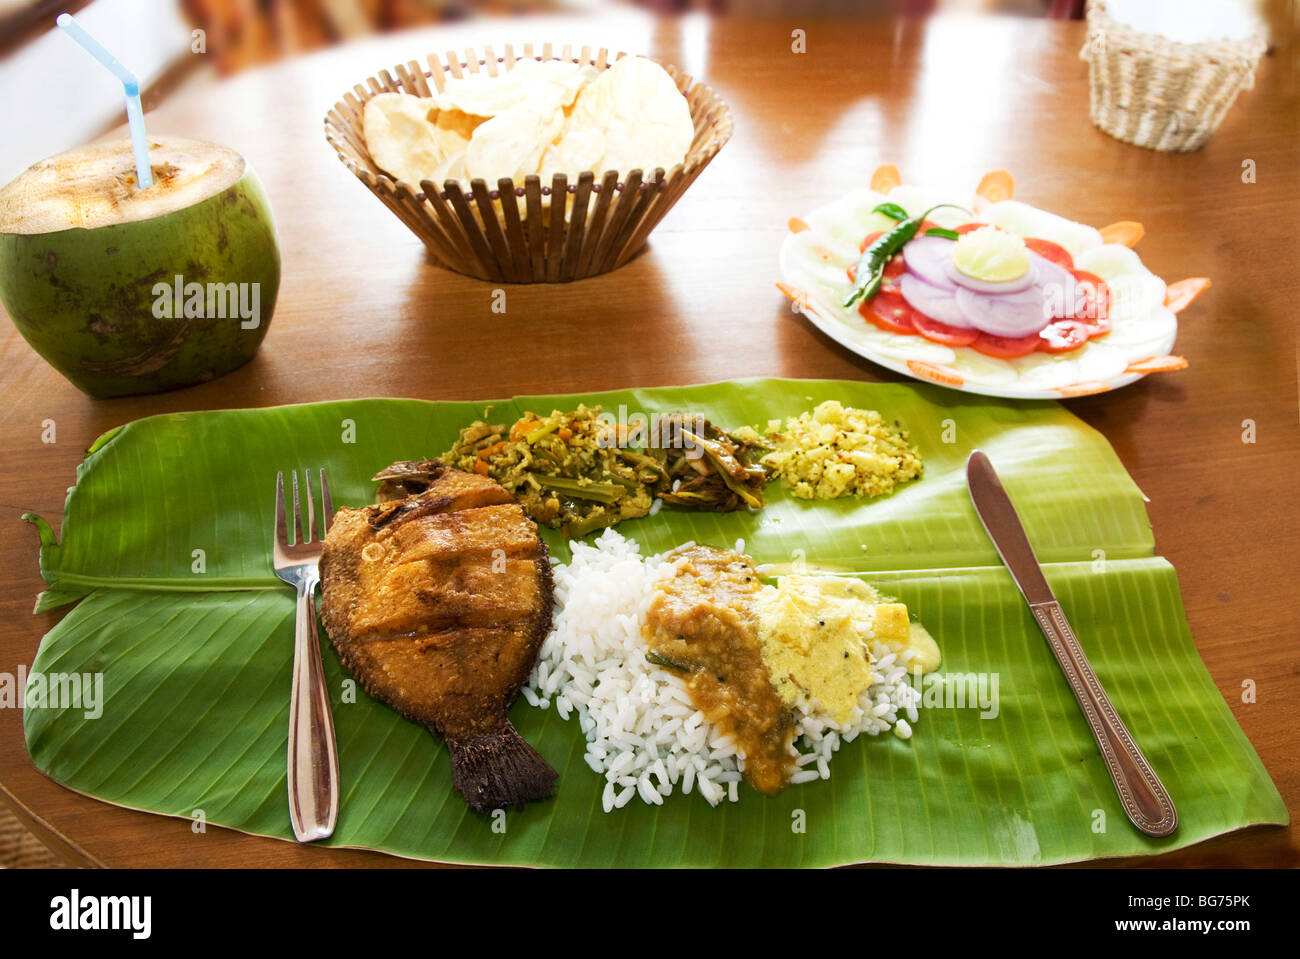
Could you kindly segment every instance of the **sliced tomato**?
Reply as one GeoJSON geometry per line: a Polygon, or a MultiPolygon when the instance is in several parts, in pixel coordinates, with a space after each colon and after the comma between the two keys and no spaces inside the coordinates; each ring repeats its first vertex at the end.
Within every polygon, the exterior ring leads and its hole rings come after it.
{"type": "Polygon", "coordinates": [[[1111,296],[1109,288],[1101,278],[1089,272],[1080,270],[1071,270],[1082,293],[1082,302],[1074,318],[1087,326],[1089,330],[1089,337],[1097,337],[1108,333],[1112,327],[1109,315],[1111,296]]]}
{"type": "Polygon", "coordinates": [[[1078,320],[1062,319],[1053,322],[1038,333],[1041,342],[1039,348],[1050,353],[1064,353],[1078,348],[1088,341],[1090,334],[1090,326],[1078,320]]]}
{"type": "Polygon", "coordinates": [[[1058,244],[1046,240],[1035,238],[1025,238],[1024,242],[1027,248],[1036,253],[1068,270],[1073,270],[1073,260],[1071,254],[1058,244]]]}
{"type": "Polygon", "coordinates": [[[883,235],[883,231],[878,231],[868,234],[859,245],[859,253],[864,252],[868,246],[881,236],[883,235]]]}
{"type": "Polygon", "coordinates": [[[954,347],[969,346],[979,337],[980,331],[970,328],[959,328],[940,322],[913,308],[911,318],[915,330],[924,338],[933,342],[954,347]]]}
{"type": "Polygon", "coordinates": [[[972,222],[963,224],[955,228],[955,232],[962,234],[969,233],[989,224],[975,222],[972,222]]]}
{"type": "Polygon", "coordinates": [[[996,336],[982,331],[971,345],[977,351],[989,356],[1006,359],[1027,355],[1037,350],[1042,341],[1037,333],[1022,338],[1012,338],[996,336]]]}
{"type": "Polygon", "coordinates": [[[896,291],[883,289],[859,307],[859,312],[870,322],[885,331],[902,334],[917,334],[913,319],[919,315],[896,291]]]}

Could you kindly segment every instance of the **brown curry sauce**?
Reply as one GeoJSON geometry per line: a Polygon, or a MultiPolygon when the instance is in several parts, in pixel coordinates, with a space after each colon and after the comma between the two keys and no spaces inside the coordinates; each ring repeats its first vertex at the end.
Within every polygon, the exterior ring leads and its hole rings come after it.
{"type": "Polygon", "coordinates": [[[762,585],[751,559],[731,551],[695,545],[674,550],[670,557],[682,561],[675,575],[660,584],[647,614],[645,637],[656,661],[689,674],[685,683],[693,703],[708,720],[730,736],[744,755],[744,777],[756,790],[770,795],[783,788],[794,766],[790,748],[795,736],[794,716],[778,695],[762,655],[753,603],[762,585]]]}

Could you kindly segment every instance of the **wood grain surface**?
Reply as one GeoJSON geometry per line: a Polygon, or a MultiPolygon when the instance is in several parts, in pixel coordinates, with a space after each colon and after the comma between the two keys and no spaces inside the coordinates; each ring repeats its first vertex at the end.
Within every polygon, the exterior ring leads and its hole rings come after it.
{"type": "MultiPolygon", "coordinates": [[[[270,333],[253,363],[217,381],[169,394],[102,401],[85,398],[42,361],[6,322],[0,330],[0,518],[0,671],[28,664],[60,613],[30,615],[39,588],[36,533],[17,518],[28,509],[56,520],[85,449],[106,429],[149,414],[381,395],[449,400],[683,384],[754,375],[900,381],[815,332],[776,291],[776,254],[788,220],[864,183],[877,164],[894,161],[908,180],[969,193],[985,171],[1003,166],[1016,174],[1018,198],[1097,226],[1125,218],[1144,222],[1143,261],[1166,280],[1209,275],[1214,286],[1182,315],[1177,348],[1191,368],[1065,404],[1106,435],[1147,497],[1158,552],[1175,564],[1199,653],[1293,812],[1300,808],[1300,680],[1296,637],[1298,457],[1296,325],[1300,172],[1295,156],[1300,108],[1293,49],[1284,45],[1263,59],[1254,89],[1244,93],[1206,149],[1185,156],[1151,152],[1112,140],[1090,125],[1082,23],[1001,18],[938,18],[909,21],[663,19],[626,11],[595,19],[475,22],[350,45],[181,93],[148,115],[151,131],[216,140],[243,151],[266,184],[278,222],[285,276],[270,333]],[[325,111],[356,81],[426,53],[527,41],[571,42],[646,53],[705,80],[730,104],[736,135],[655,232],[645,253],[610,274],[567,285],[506,286],[507,311],[492,313],[493,285],[448,272],[431,264],[418,240],[340,165],[321,130],[325,111]],[[806,30],[807,53],[791,52],[794,29],[806,30]],[[41,442],[46,420],[56,423],[56,443],[41,442]],[[1244,681],[1255,683],[1256,702],[1242,702],[1244,681]],[[1245,161],[1252,161],[1256,182],[1242,182],[1245,161]],[[1242,442],[1250,420],[1256,441],[1242,442]]],[[[61,788],[34,769],[24,749],[20,710],[0,710],[0,798],[69,862],[115,866],[287,866],[408,865],[377,853],[309,848],[214,828],[196,836],[188,823],[111,807],[61,788]]],[[[1250,829],[1133,865],[1297,865],[1300,849],[1290,826],[1250,829]]]]}

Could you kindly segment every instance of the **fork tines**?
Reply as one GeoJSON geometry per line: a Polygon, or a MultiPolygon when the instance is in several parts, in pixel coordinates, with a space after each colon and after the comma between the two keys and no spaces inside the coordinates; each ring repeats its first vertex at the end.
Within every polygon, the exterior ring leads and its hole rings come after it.
{"type": "Polygon", "coordinates": [[[285,505],[283,472],[277,472],[276,491],[276,538],[285,546],[301,545],[321,540],[332,524],[334,509],[325,470],[318,470],[322,504],[322,517],[321,530],[317,532],[314,501],[312,494],[309,470],[303,470],[303,482],[305,489],[306,511],[306,529],[304,534],[300,501],[298,474],[296,470],[291,472],[292,513],[294,519],[293,540],[289,540],[285,505]]]}

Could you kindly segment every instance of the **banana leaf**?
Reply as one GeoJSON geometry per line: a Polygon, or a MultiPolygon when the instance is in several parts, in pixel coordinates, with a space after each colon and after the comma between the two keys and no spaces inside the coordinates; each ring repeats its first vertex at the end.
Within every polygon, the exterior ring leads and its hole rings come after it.
{"type": "MultiPolygon", "coordinates": [[[[949,692],[924,708],[911,739],[861,737],[836,753],[829,780],[790,787],[770,798],[743,787],[740,802],[711,808],[698,793],[602,813],[603,779],[587,767],[577,721],[517,701],[511,720],[559,773],[555,798],[494,818],[478,817],[454,792],[444,745],[352,685],[327,643],[325,661],[338,735],[342,783],[341,816],[331,844],[447,862],[560,866],[824,866],[861,862],[978,865],[1046,864],[1168,851],[1247,825],[1288,821],[1281,798],[1200,660],[1190,634],[1173,568],[1155,555],[1144,499],[1103,437],[1054,403],[1012,403],[921,386],[762,379],[699,386],[469,403],[366,399],[267,409],[163,415],[133,422],[101,438],[84,460],[67,500],[59,541],[42,530],[40,610],[79,601],[44,638],[32,669],[52,688],[57,674],[100,674],[104,692],[97,708],[51,702],[24,711],[27,747],[36,766],[67,787],[115,804],[291,841],[284,774],[293,637],[293,594],[271,574],[270,551],[275,471],[326,467],[338,506],[372,501],[371,474],[392,461],[438,455],[475,417],[508,423],[527,410],[573,409],[580,400],[625,418],[688,409],[729,428],[796,414],[827,398],[880,411],[906,428],[925,459],[924,477],[879,500],[800,501],[771,484],[763,511],[717,514],[668,509],[618,527],[650,553],[691,540],[729,547],[738,540],[759,561],[854,571],[903,601],[937,638],[949,692]],[[1164,841],[1142,836],[1126,821],[1097,749],[1062,674],[967,500],[962,465],[973,447],[987,451],[1019,509],[1041,562],[1101,680],[1180,810],[1181,828],[1164,841]],[[975,680],[997,681],[996,708],[980,707],[975,680]]],[[[564,539],[546,530],[554,556],[569,558],[564,539]]]]}

